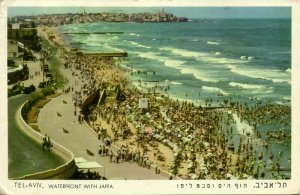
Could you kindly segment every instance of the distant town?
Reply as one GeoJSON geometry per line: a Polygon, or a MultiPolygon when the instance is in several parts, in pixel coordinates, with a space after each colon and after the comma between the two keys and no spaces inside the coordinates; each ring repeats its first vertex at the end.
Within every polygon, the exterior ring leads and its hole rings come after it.
{"type": "MultiPolygon", "coordinates": [[[[37,25],[55,26],[60,25],[75,23],[84,23],[107,22],[186,22],[189,20],[184,17],[178,17],[171,13],[168,13],[163,10],[156,13],[130,13],[132,14],[125,13],[88,13],[85,11],[82,13],[77,13],[55,14],[49,14],[30,16],[18,16],[9,18],[9,23],[18,23],[31,24],[32,21],[37,25]]],[[[30,27],[32,26],[27,26],[30,27]]]]}
{"type": "Polygon", "coordinates": [[[53,27],[66,24],[79,23],[115,22],[183,22],[187,22],[189,19],[182,17],[178,17],[171,13],[166,13],[163,8],[161,11],[154,13],[107,13],[87,13],[85,10],[81,13],[48,14],[44,14],[31,16],[17,16],[8,18],[7,28],[8,34],[7,33],[8,41],[8,84],[12,84],[29,78],[28,69],[24,63],[24,61],[31,60],[33,59],[32,51],[39,52],[41,49],[41,39],[38,37],[37,26],[44,26],[53,27]]]}

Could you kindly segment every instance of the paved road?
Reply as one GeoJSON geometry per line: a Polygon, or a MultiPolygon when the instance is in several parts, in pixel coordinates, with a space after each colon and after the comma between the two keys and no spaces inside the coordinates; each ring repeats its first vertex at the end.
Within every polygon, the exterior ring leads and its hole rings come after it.
{"type": "Polygon", "coordinates": [[[29,174],[54,168],[58,167],[64,163],[63,159],[51,152],[45,152],[41,149],[41,145],[33,140],[21,130],[16,120],[17,111],[24,102],[28,99],[29,95],[17,95],[8,99],[8,161],[9,159],[8,174],[9,178],[13,178],[22,176],[25,174],[29,174]]]}
{"type": "MultiPolygon", "coordinates": [[[[90,161],[96,161],[100,164],[105,167],[105,176],[109,179],[168,179],[169,176],[163,173],[159,174],[155,174],[155,170],[141,167],[134,163],[125,162],[117,163],[109,163],[109,157],[100,157],[97,152],[100,143],[95,133],[85,124],[79,124],[77,121],[77,116],[74,116],[74,104],[72,100],[72,92],[69,93],[60,95],[49,102],[40,110],[38,118],[38,125],[42,132],[43,133],[47,133],[51,138],[53,140],[73,152],[75,157],[83,157],[90,161]],[[86,149],[87,149],[93,152],[94,156],[87,155],[86,149]],[[63,128],[67,129],[70,133],[64,133],[63,128]],[[60,116],[56,115],[58,111],[62,115],[60,116]],[[63,103],[63,100],[68,103],[63,103]]],[[[68,79],[70,85],[74,85],[74,83],[77,78],[72,76],[70,70],[64,70],[61,71],[68,79]]],[[[97,171],[102,175],[104,175],[104,169],[99,168],[97,171]]]]}
{"type": "MultiPolygon", "coordinates": [[[[131,179],[167,179],[169,176],[162,174],[155,174],[155,171],[152,169],[143,168],[134,163],[125,162],[117,163],[109,163],[109,157],[103,157],[99,156],[97,152],[100,143],[96,135],[92,130],[88,128],[86,124],[79,124],[76,118],[73,113],[73,103],[69,94],[63,94],[52,100],[43,107],[40,112],[38,118],[38,124],[43,133],[47,133],[51,139],[67,148],[68,149],[73,152],[75,157],[83,157],[90,161],[96,161],[105,167],[105,176],[109,179],[120,179],[124,178],[131,179]],[[94,153],[94,156],[87,155],[86,148],[94,153]],[[67,129],[70,133],[64,133],[63,128],[67,129]],[[68,103],[66,104],[62,103],[64,99],[68,103]],[[58,112],[63,116],[58,116],[57,113],[58,112]]],[[[103,175],[104,173],[104,169],[98,169],[99,173],[103,175]]]]}

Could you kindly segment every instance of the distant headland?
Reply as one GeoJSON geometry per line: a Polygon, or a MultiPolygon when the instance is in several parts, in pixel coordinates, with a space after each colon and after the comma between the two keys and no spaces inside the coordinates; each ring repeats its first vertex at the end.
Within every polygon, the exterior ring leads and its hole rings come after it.
{"type": "Polygon", "coordinates": [[[46,14],[31,16],[16,16],[10,19],[12,23],[13,22],[33,22],[37,25],[41,25],[54,26],[67,24],[78,23],[85,23],[108,22],[164,22],[187,22],[188,18],[175,16],[174,14],[165,12],[163,9],[162,11],[155,13],[143,12],[145,13],[112,13],[108,12],[96,13],[88,13],[84,11],[83,13],[75,13],[53,14],[46,14]]]}

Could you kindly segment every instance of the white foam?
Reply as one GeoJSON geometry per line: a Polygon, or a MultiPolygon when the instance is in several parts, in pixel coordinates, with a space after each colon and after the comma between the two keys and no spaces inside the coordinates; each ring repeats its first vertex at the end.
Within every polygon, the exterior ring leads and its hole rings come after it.
{"type": "MultiPolygon", "coordinates": [[[[272,87],[268,87],[264,85],[259,85],[247,84],[234,82],[230,82],[229,85],[233,87],[239,87],[237,88],[247,89],[246,93],[251,94],[263,94],[272,93],[274,92],[274,88],[272,87]]],[[[245,93],[244,91],[243,93],[245,93]]]]}
{"type": "Polygon", "coordinates": [[[230,82],[229,85],[235,87],[237,87],[245,89],[264,89],[267,87],[263,85],[244,84],[245,83],[230,82]]]}
{"type": "Polygon", "coordinates": [[[285,70],[286,72],[291,73],[291,69],[289,68],[285,70]]]}
{"type": "Polygon", "coordinates": [[[207,72],[201,71],[200,69],[191,67],[189,66],[184,66],[182,65],[186,62],[185,61],[175,60],[174,59],[162,56],[159,56],[158,54],[151,52],[133,52],[139,55],[140,57],[145,58],[157,60],[164,63],[165,66],[174,68],[178,70],[183,74],[191,74],[196,78],[199,80],[201,80],[207,82],[213,82],[215,83],[219,81],[219,78],[214,74],[211,75],[207,72]]]}
{"type": "Polygon", "coordinates": [[[207,41],[207,44],[214,45],[219,45],[221,43],[211,41],[207,41]]]}
{"type": "Polygon", "coordinates": [[[143,45],[133,41],[129,41],[129,43],[133,45],[138,47],[150,49],[152,47],[144,45],[143,45]]]}
{"type": "Polygon", "coordinates": [[[243,66],[227,65],[231,72],[244,76],[252,78],[260,79],[269,80],[275,83],[286,83],[291,84],[291,77],[289,72],[277,70],[269,69],[261,69],[255,68],[248,66],[243,66]]]}
{"type": "Polygon", "coordinates": [[[117,51],[122,52],[125,51],[119,48],[112,47],[111,45],[107,44],[103,44],[103,46],[102,44],[103,48],[105,48],[111,51],[117,51]]]}
{"type": "Polygon", "coordinates": [[[210,92],[222,93],[224,95],[228,95],[228,93],[221,89],[216,87],[202,86],[202,90],[204,90],[210,92]]]}
{"type": "Polygon", "coordinates": [[[141,35],[134,33],[129,33],[130,36],[135,36],[139,37],[141,35]]]}
{"type": "Polygon", "coordinates": [[[284,103],[280,101],[276,101],[275,103],[280,105],[284,105],[284,103]]]}
{"type": "Polygon", "coordinates": [[[174,85],[182,85],[183,83],[178,82],[174,81],[170,82],[174,85]]]}
{"type": "Polygon", "coordinates": [[[207,56],[208,54],[200,52],[193,51],[183,50],[185,49],[180,49],[169,47],[164,47],[160,48],[160,50],[171,51],[171,52],[180,56],[187,57],[200,57],[207,56]]]}
{"type": "Polygon", "coordinates": [[[247,94],[257,94],[255,95],[260,94],[269,94],[274,93],[274,89],[271,87],[264,89],[259,89],[249,90],[248,89],[247,94]]]}
{"type": "Polygon", "coordinates": [[[183,67],[179,67],[185,62],[177,60],[163,59],[165,60],[163,60],[165,65],[169,67],[178,68],[176,69],[180,69],[183,67]]]}
{"type": "Polygon", "coordinates": [[[219,78],[215,78],[215,76],[211,76],[208,72],[204,72],[198,69],[190,67],[185,67],[181,69],[180,72],[184,74],[190,74],[195,75],[193,76],[199,80],[201,80],[207,82],[211,82],[215,83],[219,82],[219,78]]]}
{"type": "Polygon", "coordinates": [[[221,53],[220,52],[216,52],[215,55],[208,53],[192,51],[181,49],[174,48],[170,47],[163,47],[159,49],[161,50],[170,51],[174,54],[185,57],[192,57],[196,59],[194,60],[200,61],[206,63],[210,63],[214,65],[221,65],[223,66],[225,64],[241,64],[248,63],[248,61],[246,61],[238,59],[233,59],[221,57],[216,57],[219,56],[220,56],[221,53]]]}

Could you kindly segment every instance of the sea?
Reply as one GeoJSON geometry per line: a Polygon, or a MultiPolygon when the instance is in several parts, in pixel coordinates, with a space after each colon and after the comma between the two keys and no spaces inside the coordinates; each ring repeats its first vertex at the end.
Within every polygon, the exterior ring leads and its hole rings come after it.
{"type": "MultiPolygon", "coordinates": [[[[210,98],[215,106],[219,106],[223,98],[229,98],[234,101],[245,102],[251,104],[252,100],[270,102],[277,104],[291,106],[291,19],[193,19],[188,22],[172,23],[93,23],[60,25],[59,30],[63,33],[87,33],[85,34],[64,34],[65,43],[84,52],[128,52],[128,57],[119,62],[121,66],[134,72],[129,78],[136,86],[145,88],[153,86],[161,86],[161,92],[174,99],[185,100],[205,106],[205,100],[210,98]],[[97,34],[97,32],[111,32],[106,34],[97,34]]],[[[291,144],[289,140],[288,144],[274,143],[270,151],[263,151],[266,161],[271,150],[276,156],[279,151],[284,151],[281,163],[282,167],[290,169],[288,161],[291,157],[291,144]]],[[[291,133],[291,124],[281,127],[291,133]]],[[[265,136],[265,131],[263,127],[259,131],[265,136]]]]}
{"type": "Polygon", "coordinates": [[[128,59],[124,60],[122,65],[136,72],[147,72],[147,74],[134,74],[130,77],[135,84],[140,80],[149,85],[159,82],[160,86],[168,87],[167,94],[176,99],[188,99],[200,104],[207,98],[218,100],[221,95],[228,96],[238,101],[247,101],[251,99],[259,99],[273,102],[277,104],[285,104],[290,105],[291,99],[291,19],[220,19],[208,20],[194,19],[189,22],[173,23],[92,23],[63,25],[58,29],[63,32],[75,33],[82,32],[88,33],[95,32],[120,32],[124,34],[65,34],[65,39],[68,44],[85,52],[128,52],[128,59]]]}

